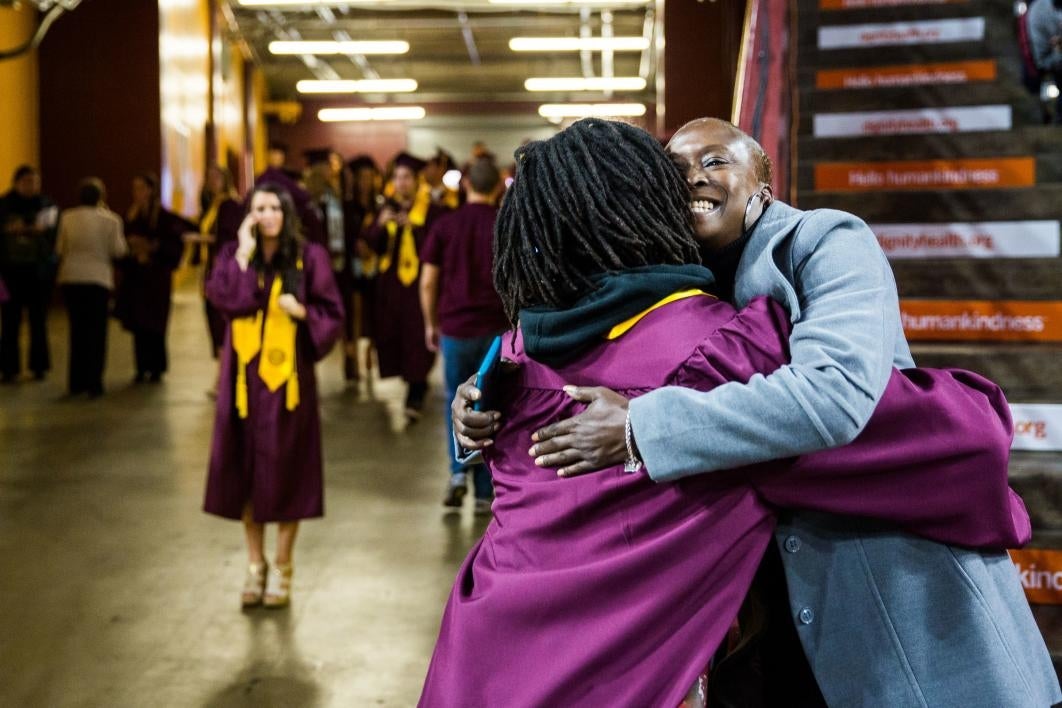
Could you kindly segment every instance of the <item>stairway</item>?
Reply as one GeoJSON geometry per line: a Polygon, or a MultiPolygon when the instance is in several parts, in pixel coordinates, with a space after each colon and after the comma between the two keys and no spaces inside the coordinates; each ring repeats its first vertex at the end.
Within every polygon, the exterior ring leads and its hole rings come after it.
{"type": "MultiPolygon", "coordinates": [[[[857,214],[873,226],[889,224],[940,224],[1043,221],[1036,229],[1055,231],[1053,250],[1022,258],[918,257],[891,259],[902,301],[919,300],[931,309],[946,301],[988,301],[993,308],[1001,301],[1027,301],[1050,312],[1062,307],[1062,258],[1058,257],[1057,224],[1062,217],[1062,128],[1041,126],[1038,100],[1023,89],[1011,3],[977,0],[932,4],[887,0],[793,0],[791,38],[794,49],[794,155],[792,175],[794,201],[800,209],[836,208],[857,214]],[[987,159],[992,167],[1009,158],[1023,159],[1035,177],[1029,184],[1004,183],[984,188],[942,188],[932,182],[921,190],[886,186],[869,190],[843,170],[849,182],[826,181],[824,166],[832,164],[987,159]],[[936,130],[955,108],[989,107],[973,113],[990,119],[984,130],[964,132],[907,132],[936,130]],[[867,112],[878,115],[842,117],[840,132],[851,131],[848,137],[815,137],[816,116],[867,112]],[[914,65],[927,65],[924,72],[936,72],[930,82],[904,77],[914,65]],[[924,109],[944,110],[924,117],[880,113],[924,109]],[[963,41],[939,42],[949,32],[967,33],[963,41]],[[821,42],[856,46],[820,48],[821,42]],[[1008,111],[1010,126],[996,124],[1008,111]],[[972,81],[954,82],[967,70],[972,81]],[[863,5],[852,9],[825,9],[844,5],[863,5]],[[879,67],[908,67],[875,72],[879,67]]],[[[1003,341],[990,331],[949,342],[943,332],[921,340],[908,331],[916,361],[924,366],[964,368],[979,371],[1001,384],[1012,403],[1062,404],[1062,336],[1039,335],[1039,341],[1003,341]]],[[[1014,451],[1010,468],[1012,484],[1024,497],[1035,526],[1032,547],[1062,550],[1062,444],[1052,451],[1014,451]]],[[[1033,605],[1058,670],[1062,668],[1062,606],[1033,605]]],[[[1019,224],[1018,242],[1034,227],[1019,224]]]]}

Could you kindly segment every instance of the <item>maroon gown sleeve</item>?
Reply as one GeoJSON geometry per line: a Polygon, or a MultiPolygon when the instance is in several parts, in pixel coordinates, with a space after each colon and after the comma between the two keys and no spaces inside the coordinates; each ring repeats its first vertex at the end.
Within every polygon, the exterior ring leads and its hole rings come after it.
{"type": "Polygon", "coordinates": [[[305,299],[303,303],[307,310],[305,323],[312,347],[315,361],[319,361],[326,356],[340,336],[344,325],[344,310],[341,296],[332,271],[328,254],[322,246],[308,243],[304,251],[305,271],[305,299]]]}
{"type": "MultiPolygon", "coordinates": [[[[1005,548],[1026,544],[1031,534],[1028,514],[1019,496],[1008,487],[1007,472],[1012,431],[1009,409],[1000,388],[983,377],[960,370],[910,369],[893,373],[878,407],[862,434],[848,446],[755,465],[738,472],[740,478],[753,484],[766,501],[774,505],[877,518],[896,523],[908,531],[944,543],[974,547],[1005,548]]],[[[789,324],[781,307],[769,299],[759,297],[703,341],[691,358],[676,373],[674,384],[705,391],[724,382],[768,374],[788,359],[787,340],[789,324]]]]}
{"type": "Polygon", "coordinates": [[[887,519],[914,533],[949,544],[989,548],[1012,548],[1026,544],[1031,536],[1030,520],[1022,500],[1008,485],[1008,466],[1012,429],[1009,407],[1001,390],[994,383],[974,373],[958,370],[910,369],[894,372],[865,430],[848,446],[803,455],[788,467],[753,476],[753,484],[767,501],[776,505],[887,519]]]}
{"type": "Polygon", "coordinates": [[[212,304],[228,318],[242,317],[251,315],[265,306],[267,301],[264,289],[260,287],[257,272],[250,265],[245,271],[241,269],[235,257],[237,243],[231,242],[222,247],[219,253],[205,286],[205,294],[212,304]]]}

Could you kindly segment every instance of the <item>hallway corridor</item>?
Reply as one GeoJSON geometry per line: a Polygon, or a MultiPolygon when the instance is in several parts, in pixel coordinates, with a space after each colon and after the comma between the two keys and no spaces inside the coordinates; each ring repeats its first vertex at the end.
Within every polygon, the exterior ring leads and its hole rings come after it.
{"type": "Polygon", "coordinates": [[[401,384],[394,379],[377,385],[374,398],[345,387],[336,351],[319,368],[325,460],[326,518],[303,524],[296,549],[293,603],[290,609],[239,611],[239,595],[245,564],[241,527],[200,512],[214,410],[206,394],[214,375],[200,296],[191,283],[178,291],[170,327],[171,369],[162,384],[132,384],[131,338],[111,322],[105,396],[97,400],[62,400],[66,378],[66,316],[58,309],[50,320],[54,370],[46,382],[0,387],[0,706],[38,707],[93,706],[411,706],[418,697],[445,600],[459,562],[487,524],[471,515],[471,508],[446,516],[439,502],[447,479],[440,387],[435,379],[424,421],[404,431],[401,384]]]}

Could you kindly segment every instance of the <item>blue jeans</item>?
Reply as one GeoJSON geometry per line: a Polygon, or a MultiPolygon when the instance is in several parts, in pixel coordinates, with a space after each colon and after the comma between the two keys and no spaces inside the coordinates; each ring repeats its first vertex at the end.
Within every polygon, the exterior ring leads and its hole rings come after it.
{"type": "Polygon", "coordinates": [[[450,458],[451,475],[462,473],[471,473],[473,479],[475,498],[480,499],[491,499],[493,495],[493,487],[489,471],[484,464],[465,465],[457,460],[455,455],[450,407],[456,394],[456,388],[471,376],[476,373],[494,338],[494,334],[481,337],[463,338],[440,336],[440,343],[444,364],[444,375],[447,405],[444,415],[446,423],[447,447],[450,458]]]}

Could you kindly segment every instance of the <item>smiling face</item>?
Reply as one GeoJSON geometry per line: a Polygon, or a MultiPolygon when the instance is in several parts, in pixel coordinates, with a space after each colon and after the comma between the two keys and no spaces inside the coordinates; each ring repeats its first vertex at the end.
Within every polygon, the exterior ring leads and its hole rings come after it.
{"type": "Polygon", "coordinates": [[[690,191],[690,209],[696,238],[704,246],[712,250],[718,250],[740,238],[743,232],[746,207],[750,198],[766,187],[757,175],[757,161],[748,138],[724,122],[707,119],[690,123],[678,131],[667,146],[667,150],[674,164],[685,178],[690,191]]]}
{"type": "Polygon", "coordinates": [[[264,238],[278,238],[283,227],[284,215],[280,199],[276,194],[260,191],[253,194],[249,211],[255,216],[260,235],[264,238]]]}

